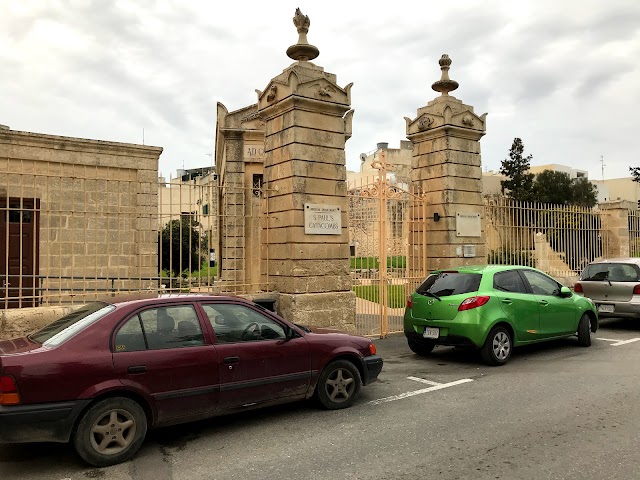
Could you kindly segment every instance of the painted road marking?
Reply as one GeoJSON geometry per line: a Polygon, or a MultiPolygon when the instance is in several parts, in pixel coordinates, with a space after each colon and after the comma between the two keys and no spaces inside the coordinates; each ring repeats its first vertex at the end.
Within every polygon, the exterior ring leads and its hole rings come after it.
{"type": "Polygon", "coordinates": [[[377,405],[418,395],[466,383],[474,381],[471,379],[463,379],[443,384],[422,379],[418,379],[417,377],[408,377],[406,378],[428,384],[436,384],[427,388],[403,393],[398,395],[391,396],[368,402],[369,405],[377,405]]]}
{"type": "Polygon", "coordinates": [[[443,385],[442,384],[442,383],[432,381],[416,377],[413,377],[411,376],[406,378],[415,381],[433,386],[443,385]]]}
{"type": "Polygon", "coordinates": [[[640,338],[634,338],[627,340],[612,339],[602,338],[597,338],[595,339],[604,341],[613,342],[610,346],[618,346],[627,344],[632,343],[638,341],[640,341],[640,338]]]}

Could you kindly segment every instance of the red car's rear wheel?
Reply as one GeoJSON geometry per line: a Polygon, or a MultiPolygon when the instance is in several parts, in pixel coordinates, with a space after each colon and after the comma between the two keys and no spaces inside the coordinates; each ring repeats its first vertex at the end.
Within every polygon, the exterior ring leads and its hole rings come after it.
{"type": "Polygon", "coordinates": [[[79,455],[88,463],[94,466],[102,467],[116,464],[125,461],[133,456],[141,446],[147,432],[147,420],[145,412],[138,403],[128,398],[120,397],[113,397],[96,402],[81,417],[73,436],[74,445],[79,455]]]}

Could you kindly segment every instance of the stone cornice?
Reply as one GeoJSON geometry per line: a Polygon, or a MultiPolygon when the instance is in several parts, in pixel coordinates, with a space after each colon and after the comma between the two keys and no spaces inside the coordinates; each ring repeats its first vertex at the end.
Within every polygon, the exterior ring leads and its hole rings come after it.
{"type": "Polygon", "coordinates": [[[428,130],[407,134],[407,138],[411,140],[414,143],[418,143],[438,138],[449,137],[453,137],[477,141],[479,141],[486,132],[452,125],[444,125],[428,130]]]}
{"type": "Polygon", "coordinates": [[[262,118],[266,121],[290,111],[296,110],[333,115],[333,116],[342,117],[350,110],[350,105],[339,104],[310,98],[293,94],[285,98],[274,104],[267,106],[260,111],[262,118]]]}
{"type": "Polygon", "coordinates": [[[0,146],[7,145],[29,146],[33,147],[92,153],[101,153],[120,154],[137,157],[158,158],[163,151],[162,147],[96,140],[19,131],[3,129],[0,130],[0,146]]]}
{"type": "Polygon", "coordinates": [[[219,131],[225,138],[240,138],[244,136],[247,136],[254,133],[264,135],[264,129],[257,129],[235,128],[220,128],[219,131]]]}

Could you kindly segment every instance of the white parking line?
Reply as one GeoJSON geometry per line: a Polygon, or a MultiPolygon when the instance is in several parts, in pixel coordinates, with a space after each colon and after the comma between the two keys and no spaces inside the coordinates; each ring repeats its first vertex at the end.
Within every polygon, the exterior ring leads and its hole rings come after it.
{"type": "Polygon", "coordinates": [[[369,405],[377,405],[418,395],[466,383],[474,381],[471,379],[463,379],[448,383],[440,384],[415,377],[406,377],[409,379],[419,381],[423,383],[431,384],[436,383],[433,386],[418,390],[407,392],[397,395],[391,396],[368,402],[369,405]]]}
{"type": "Polygon", "coordinates": [[[442,385],[442,383],[432,381],[416,377],[413,377],[411,376],[406,378],[408,379],[422,383],[423,383],[434,386],[442,385]]]}
{"type": "Polygon", "coordinates": [[[637,342],[635,341],[640,341],[640,338],[635,338],[627,340],[612,339],[602,338],[597,338],[595,339],[604,341],[613,342],[610,346],[617,346],[624,345],[630,343],[637,342]]]}

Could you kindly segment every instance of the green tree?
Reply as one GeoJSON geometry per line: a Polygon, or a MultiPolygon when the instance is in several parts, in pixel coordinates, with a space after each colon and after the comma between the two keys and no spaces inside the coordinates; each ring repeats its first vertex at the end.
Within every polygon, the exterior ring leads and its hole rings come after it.
{"type": "Polygon", "coordinates": [[[532,190],[532,200],[537,202],[558,205],[562,205],[571,203],[572,197],[572,182],[568,173],[550,170],[546,170],[536,175],[532,190]]]}
{"type": "Polygon", "coordinates": [[[639,183],[640,183],[640,167],[629,167],[630,172],[633,178],[633,181],[639,183]]]}
{"type": "Polygon", "coordinates": [[[206,235],[201,235],[197,228],[199,224],[189,215],[182,215],[180,220],[171,220],[162,230],[159,234],[159,248],[160,270],[170,270],[176,277],[185,270],[196,271],[200,269],[202,257],[200,248],[207,245],[207,239],[206,235]]]}
{"type": "Polygon", "coordinates": [[[559,205],[577,205],[590,208],[596,205],[597,201],[597,188],[583,176],[572,180],[568,174],[564,172],[546,170],[535,176],[532,194],[532,200],[538,202],[559,205]]]}
{"type": "Polygon", "coordinates": [[[502,161],[500,173],[506,176],[506,180],[501,181],[501,187],[502,193],[507,192],[510,197],[516,200],[529,200],[531,196],[534,179],[534,175],[529,172],[532,155],[523,157],[524,145],[520,138],[514,138],[509,154],[509,158],[502,161]]]}
{"type": "Polygon", "coordinates": [[[573,195],[572,204],[590,208],[594,207],[597,203],[597,187],[584,177],[579,177],[572,180],[572,191],[573,195]]]}

